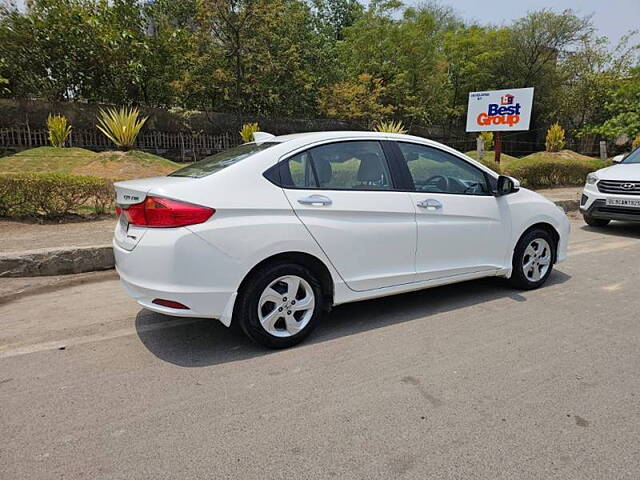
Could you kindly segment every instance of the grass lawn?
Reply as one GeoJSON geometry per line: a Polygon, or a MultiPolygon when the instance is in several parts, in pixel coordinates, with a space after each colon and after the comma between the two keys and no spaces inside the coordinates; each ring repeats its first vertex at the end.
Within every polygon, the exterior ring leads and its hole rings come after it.
{"type": "Polygon", "coordinates": [[[94,176],[111,179],[128,179],[164,175],[176,170],[182,165],[152,154],[135,150],[126,152],[116,151],[110,151],[97,153],[85,149],[77,148],[38,147],[33,149],[23,151],[14,155],[0,158],[0,172],[18,173],[23,172],[52,172],[94,176]]]}

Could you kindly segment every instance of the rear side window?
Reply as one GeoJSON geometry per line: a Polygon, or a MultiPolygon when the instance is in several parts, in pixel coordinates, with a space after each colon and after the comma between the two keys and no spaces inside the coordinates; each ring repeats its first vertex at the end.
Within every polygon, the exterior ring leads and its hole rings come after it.
{"type": "Polygon", "coordinates": [[[391,177],[385,156],[380,143],[376,141],[351,141],[333,143],[313,148],[289,158],[281,166],[280,173],[282,186],[287,187],[314,189],[362,190],[389,190],[393,189],[391,177]]]}
{"type": "Polygon", "coordinates": [[[227,167],[243,160],[259,152],[278,144],[277,142],[266,142],[261,144],[249,143],[223,151],[187,166],[172,173],[170,176],[199,178],[210,175],[227,167]]]}

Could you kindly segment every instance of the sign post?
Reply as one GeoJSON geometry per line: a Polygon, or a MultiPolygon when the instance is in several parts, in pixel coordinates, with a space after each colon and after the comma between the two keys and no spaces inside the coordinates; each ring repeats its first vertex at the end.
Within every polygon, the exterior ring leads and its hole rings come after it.
{"type": "Polygon", "coordinates": [[[495,132],[495,162],[499,164],[502,147],[502,131],[521,131],[529,129],[533,100],[534,88],[522,88],[517,89],[476,92],[469,92],[466,132],[475,132],[490,131],[495,132]]]}

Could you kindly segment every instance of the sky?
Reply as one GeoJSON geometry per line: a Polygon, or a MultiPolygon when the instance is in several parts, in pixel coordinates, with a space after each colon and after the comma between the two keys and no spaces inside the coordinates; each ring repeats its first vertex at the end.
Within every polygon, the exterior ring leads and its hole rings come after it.
{"type": "MultiPolygon", "coordinates": [[[[553,2],[549,0],[441,0],[436,3],[453,7],[460,16],[468,21],[475,20],[482,24],[508,24],[514,19],[524,16],[528,11],[549,8],[558,11],[565,9],[572,9],[581,15],[593,15],[593,22],[600,36],[608,36],[614,45],[630,30],[640,29],[640,0],[557,0],[553,2]]],[[[414,0],[405,0],[405,4],[416,4],[422,2],[414,0]]]]}

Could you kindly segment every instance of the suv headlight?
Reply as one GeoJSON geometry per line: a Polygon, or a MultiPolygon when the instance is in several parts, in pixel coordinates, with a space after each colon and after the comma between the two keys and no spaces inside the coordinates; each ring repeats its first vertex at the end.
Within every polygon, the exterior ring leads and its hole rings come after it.
{"type": "Polygon", "coordinates": [[[597,174],[591,173],[587,175],[586,183],[591,185],[595,184],[598,180],[597,174]]]}

